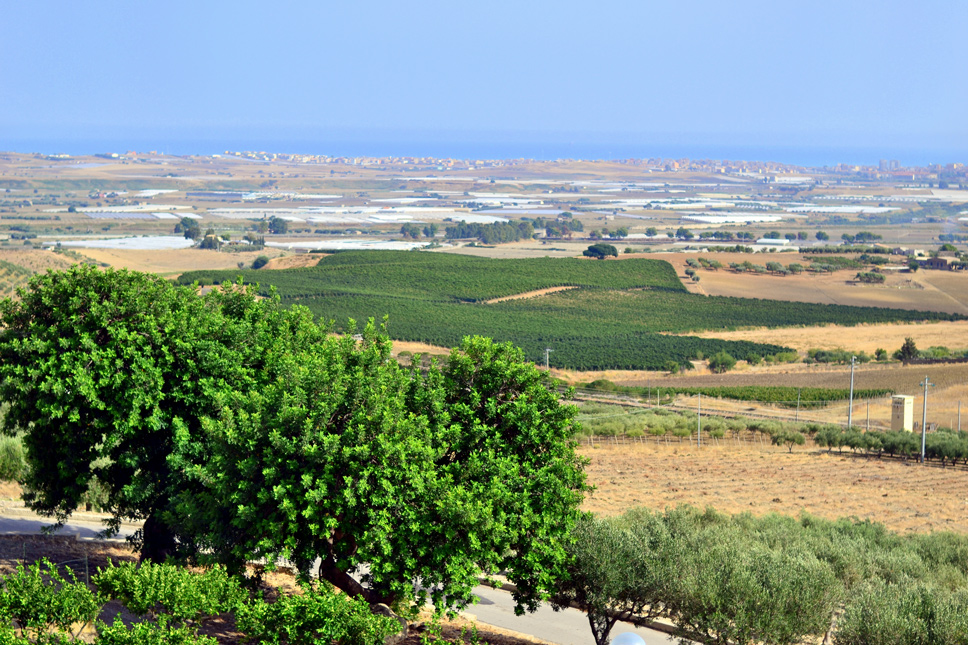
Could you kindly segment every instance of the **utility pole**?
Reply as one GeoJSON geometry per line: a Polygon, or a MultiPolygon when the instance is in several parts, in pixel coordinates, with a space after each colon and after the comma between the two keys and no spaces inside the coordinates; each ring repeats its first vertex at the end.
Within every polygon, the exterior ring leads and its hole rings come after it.
{"type": "Polygon", "coordinates": [[[926,433],[926,419],[927,397],[928,386],[931,385],[927,375],[924,380],[920,385],[924,387],[923,398],[922,434],[921,449],[921,464],[924,465],[925,461],[926,433]]]}
{"type": "Polygon", "coordinates": [[[546,369],[550,369],[549,358],[550,360],[550,353],[555,351],[549,348],[545,348],[545,365],[546,369]]]}
{"type": "Polygon", "coordinates": [[[854,368],[856,360],[856,356],[851,356],[850,383],[849,397],[848,420],[848,432],[852,426],[852,408],[854,385],[854,368]]]}
{"type": "Polygon", "coordinates": [[[698,394],[697,419],[697,444],[700,449],[701,447],[701,393],[698,394]]]}

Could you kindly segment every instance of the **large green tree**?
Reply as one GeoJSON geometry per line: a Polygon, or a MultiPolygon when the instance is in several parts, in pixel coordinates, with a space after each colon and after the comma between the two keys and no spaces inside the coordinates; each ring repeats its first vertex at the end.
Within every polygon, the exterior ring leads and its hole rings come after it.
{"type": "Polygon", "coordinates": [[[266,341],[287,337],[291,347],[293,323],[307,318],[303,311],[282,311],[274,300],[257,300],[247,288],[217,290],[202,299],[195,291],[146,274],[74,266],[71,270],[35,276],[17,299],[0,302],[0,396],[9,406],[2,426],[6,433],[23,433],[29,467],[24,484],[29,507],[62,523],[76,509],[93,480],[107,489],[108,531],[116,531],[123,519],[146,520],[138,537],[144,558],[160,560],[182,548],[193,550],[192,539],[170,519],[171,499],[194,483],[185,478],[183,464],[206,458],[199,426],[215,393],[227,387],[256,387],[266,341]]]}
{"type": "Polygon", "coordinates": [[[267,386],[258,391],[225,390],[205,431],[213,441],[211,457],[195,474],[211,496],[186,498],[183,510],[214,558],[236,568],[251,557],[288,558],[306,575],[319,557],[318,575],[342,589],[371,601],[391,603],[430,595],[437,607],[467,605],[479,574],[503,571],[518,587],[518,606],[531,609],[551,591],[565,561],[565,545],[585,489],[582,464],[571,438],[574,407],[562,404],[539,370],[522,360],[521,350],[480,338],[467,339],[441,368],[405,370],[389,357],[389,339],[371,324],[359,336],[328,337],[301,356],[276,354],[267,365],[267,386]]]}

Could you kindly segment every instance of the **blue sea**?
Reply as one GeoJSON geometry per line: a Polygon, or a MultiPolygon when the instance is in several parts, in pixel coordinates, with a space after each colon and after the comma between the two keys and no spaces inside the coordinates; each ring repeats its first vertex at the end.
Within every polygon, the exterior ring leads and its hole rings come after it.
{"type": "Polygon", "coordinates": [[[571,139],[565,136],[546,137],[500,133],[490,136],[483,134],[465,137],[453,134],[427,133],[416,135],[412,133],[338,133],[330,135],[288,133],[284,136],[266,136],[191,134],[176,132],[129,136],[107,135],[93,137],[79,136],[6,136],[0,130],[0,151],[77,155],[133,151],[144,152],[153,151],[175,155],[198,155],[219,154],[229,151],[261,151],[276,153],[326,155],[333,157],[423,157],[469,159],[520,159],[553,160],[559,159],[614,160],[635,158],[692,159],[767,161],[819,168],[842,164],[876,166],[881,159],[898,160],[902,167],[925,166],[936,163],[968,162],[968,148],[939,144],[935,140],[931,145],[871,146],[720,143],[704,143],[693,136],[688,142],[635,140],[597,139],[591,134],[571,139]]]}

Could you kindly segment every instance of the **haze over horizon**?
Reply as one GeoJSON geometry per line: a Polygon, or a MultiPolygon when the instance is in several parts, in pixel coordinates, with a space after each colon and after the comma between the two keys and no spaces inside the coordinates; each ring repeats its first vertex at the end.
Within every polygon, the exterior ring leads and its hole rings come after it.
{"type": "Polygon", "coordinates": [[[896,158],[906,165],[968,161],[968,85],[956,79],[961,36],[968,25],[968,5],[956,1],[900,2],[822,1],[801,5],[750,0],[722,3],[701,0],[672,4],[612,1],[596,4],[539,1],[522,4],[500,0],[483,5],[441,2],[340,4],[293,1],[271,6],[253,2],[191,4],[179,0],[161,5],[104,1],[81,4],[53,1],[18,3],[4,9],[9,28],[0,46],[0,151],[81,153],[155,149],[183,155],[250,149],[335,155],[572,158],[674,157],[774,160],[805,165],[876,163],[879,158],[896,158]]]}

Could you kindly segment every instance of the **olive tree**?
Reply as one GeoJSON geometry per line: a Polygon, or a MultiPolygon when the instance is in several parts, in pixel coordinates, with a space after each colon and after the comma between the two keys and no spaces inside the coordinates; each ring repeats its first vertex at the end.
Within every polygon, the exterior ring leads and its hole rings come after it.
{"type": "Polygon", "coordinates": [[[576,526],[568,549],[570,557],[566,576],[558,583],[558,591],[551,601],[555,610],[572,605],[586,613],[596,645],[606,645],[616,621],[651,620],[663,614],[669,585],[674,572],[674,558],[668,534],[661,519],[652,513],[632,511],[621,518],[597,518],[587,515],[576,526]]]}

